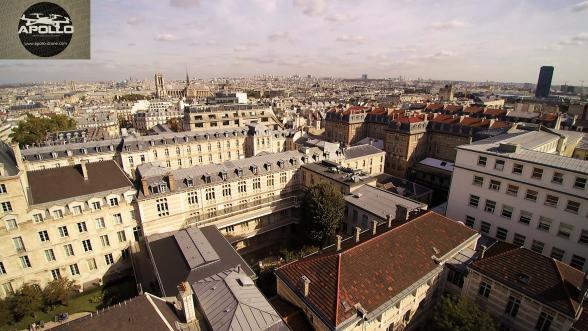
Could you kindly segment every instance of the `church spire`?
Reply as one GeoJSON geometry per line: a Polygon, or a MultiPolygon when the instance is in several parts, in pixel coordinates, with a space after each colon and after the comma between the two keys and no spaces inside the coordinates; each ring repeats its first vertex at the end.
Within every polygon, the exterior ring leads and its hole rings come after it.
{"type": "Polygon", "coordinates": [[[188,85],[190,84],[190,80],[189,78],[187,66],[186,67],[186,84],[188,85]]]}

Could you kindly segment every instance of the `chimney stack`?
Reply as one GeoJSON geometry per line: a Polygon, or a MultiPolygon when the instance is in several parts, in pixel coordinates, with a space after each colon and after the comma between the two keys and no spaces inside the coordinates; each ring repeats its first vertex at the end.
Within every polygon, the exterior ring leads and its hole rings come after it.
{"type": "Polygon", "coordinates": [[[190,323],[196,320],[196,315],[192,290],[190,286],[187,282],[181,282],[178,286],[178,295],[177,297],[178,301],[181,306],[181,310],[184,316],[186,323],[190,323]]]}
{"type": "Polygon", "coordinates": [[[84,180],[88,180],[88,174],[87,165],[88,161],[85,159],[81,159],[80,162],[83,178],[84,176],[84,180]]]}
{"type": "Polygon", "coordinates": [[[360,238],[361,229],[359,227],[355,227],[354,229],[355,241],[356,243],[359,242],[360,238]]]}
{"type": "Polygon", "coordinates": [[[376,220],[372,220],[372,235],[375,235],[377,231],[378,221],[376,220]]]}
{"type": "Polygon", "coordinates": [[[303,295],[306,297],[308,297],[310,288],[310,281],[307,277],[303,275],[302,277],[303,289],[303,295]]]}
{"type": "Polygon", "coordinates": [[[408,208],[406,206],[399,204],[397,204],[396,207],[396,220],[400,222],[404,222],[408,220],[409,214],[408,208]]]}
{"type": "Polygon", "coordinates": [[[142,177],[141,182],[142,189],[144,196],[148,196],[149,194],[149,190],[147,181],[144,177],[143,179],[142,177]]]}
{"type": "Polygon", "coordinates": [[[174,191],[175,189],[175,184],[174,175],[171,173],[169,173],[168,176],[168,186],[170,191],[174,191]]]}
{"type": "Polygon", "coordinates": [[[389,228],[393,227],[392,226],[393,218],[391,214],[387,214],[386,216],[388,227],[389,228]]]}
{"type": "Polygon", "coordinates": [[[336,251],[340,251],[341,250],[342,236],[338,235],[336,235],[336,251]]]}

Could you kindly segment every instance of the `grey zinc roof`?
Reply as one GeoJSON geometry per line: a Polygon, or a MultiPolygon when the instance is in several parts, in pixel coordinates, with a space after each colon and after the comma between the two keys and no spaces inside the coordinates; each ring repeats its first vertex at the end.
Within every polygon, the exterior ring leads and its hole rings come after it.
{"type": "Polygon", "coordinates": [[[175,240],[191,270],[199,266],[219,260],[220,258],[212,246],[200,230],[196,227],[192,227],[182,231],[178,232],[174,234],[175,240]]]}
{"type": "Polygon", "coordinates": [[[87,154],[102,153],[114,153],[122,141],[119,139],[111,139],[107,140],[101,140],[78,143],[59,144],[39,147],[31,147],[20,150],[24,159],[32,161],[37,160],[36,155],[41,155],[44,159],[48,159],[52,158],[51,152],[57,153],[56,158],[67,157],[67,151],[70,151],[74,155],[85,155],[81,150],[85,148],[87,154]]]}
{"type": "Polygon", "coordinates": [[[344,199],[349,203],[367,211],[383,219],[389,214],[395,217],[396,215],[396,206],[401,205],[405,206],[410,211],[418,208],[423,209],[427,209],[427,205],[417,201],[409,199],[400,195],[389,192],[369,185],[363,185],[354,191],[352,195],[345,196],[344,199]]]}
{"type": "Polygon", "coordinates": [[[276,330],[289,330],[278,314],[252,282],[250,278],[237,268],[232,268],[201,280],[192,284],[192,288],[204,315],[213,330],[218,331],[230,330],[239,331],[276,330]]]}
{"type": "Polygon", "coordinates": [[[346,160],[380,153],[385,152],[369,144],[364,144],[366,145],[361,145],[350,147],[344,149],[344,155],[346,160]]]}
{"type": "Polygon", "coordinates": [[[549,153],[535,151],[531,148],[536,148],[542,144],[554,139],[557,139],[557,135],[538,131],[522,131],[498,136],[486,139],[467,145],[462,145],[457,148],[477,152],[481,152],[507,158],[554,167],[585,174],[588,174],[588,161],[568,157],[549,153]],[[499,150],[499,145],[502,143],[519,144],[521,148],[515,153],[510,153],[499,150]]]}

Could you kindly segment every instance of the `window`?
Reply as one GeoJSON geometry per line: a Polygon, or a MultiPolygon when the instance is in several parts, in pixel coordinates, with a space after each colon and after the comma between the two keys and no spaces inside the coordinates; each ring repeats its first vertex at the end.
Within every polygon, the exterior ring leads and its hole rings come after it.
{"type": "Polygon", "coordinates": [[[63,218],[63,211],[60,209],[56,210],[54,210],[53,212],[53,216],[56,220],[57,219],[63,218]]]}
{"type": "Polygon", "coordinates": [[[5,222],[7,231],[8,230],[13,230],[17,228],[19,228],[18,227],[17,223],[15,219],[7,219],[5,222]]]}
{"type": "Polygon", "coordinates": [[[0,275],[2,275],[6,274],[6,270],[3,263],[4,262],[0,262],[0,275]]]}
{"type": "Polygon", "coordinates": [[[538,192],[533,190],[527,190],[526,194],[525,199],[531,201],[536,202],[538,196],[538,192]]]}
{"type": "Polygon", "coordinates": [[[197,192],[195,191],[190,191],[192,192],[188,192],[187,196],[188,196],[187,200],[189,205],[193,205],[198,203],[197,194],[197,192]]]}
{"type": "Polygon", "coordinates": [[[169,215],[169,211],[168,207],[167,198],[161,198],[156,200],[157,206],[158,216],[161,217],[169,215]]]}
{"type": "Polygon", "coordinates": [[[107,266],[108,265],[112,265],[114,262],[113,257],[111,253],[104,255],[107,266]]]}
{"type": "Polygon", "coordinates": [[[6,212],[12,212],[13,210],[10,202],[1,202],[0,204],[1,206],[3,211],[6,212]]]}
{"type": "Polygon", "coordinates": [[[44,251],[47,262],[51,262],[56,260],[56,258],[53,249],[48,249],[44,251]]]}
{"type": "Polygon", "coordinates": [[[478,165],[481,166],[485,167],[487,163],[487,157],[479,156],[478,159],[478,165]]]}
{"type": "Polygon", "coordinates": [[[223,197],[227,197],[231,196],[231,188],[230,184],[223,184],[222,189],[222,193],[223,197]]]}
{"type": "Polygon", "coordinates": [[[542,177],[543,173],[543,169],[539,168],[533,168],[533,169],[532,173],[531,178],[540,180],[542,177]]]}
{"type": "Polygon", "coordinates": [[[482,220],[480,231],[485,234],[489,234],[491,226],[491,224],[487,222],[483,221],[482,220]]]}
{"type": "Polygon", "coordinates": [[[496,180],[491,180],[489,185],[489,189],[493,190],[498,191],[500,190],[501,182],[496,180]]]}
{"type": "Polygon", "coordinates": [[[6,194],[7,192],[5,184],[0,184],[0,194],[6,194]]]}
{"type": "Polygon", "coordinates": [[[534,330],[541,331],[548,331],[550,328],[551,324],[553,320],[553,317],[545,312],[541,312],[534,330]]]}
{"type": "Polygon", "coordinates": [[[491,290],[491,285],[483,281],[481,281],[480,284],[478,294],[483,297],[488,298],[490,294],[491,290]]]}
{"type": "Polygon", "coordinates": [[[84,251],[87,252],[92,251],[92,247],[90,239],[85,239],[87,240],[83,240],[82,243],[84,251]]]}
{"type": "Polygon", "coordinates": [[[563,174],[558,172],[554,172],[552,179],[552,183],[559,184],[561,185],[563,182],[563,174]]]}
{"type": "Polygon", "coordinates": [[[495,164],[494,169],[502,171],[504,169],[505,161],[503,160],[497,159],[495,162],[495,164]]]}
{"type": "Polygon", "coordinates": [[[513,211],[513,207],[507,206],[508,205],[503,205],[502,209],[501,216],[505,218],[510,219],[512,218],[513,211]]]}
{"type": "Polygon", "coordinates": [[[520,307],[521,301],[520,299],[512,296],[510,296],[505,311],[506,314],[512,317],[516,317],[520,307]]]}
{"type": "Polygon", "coordinates": [[[97,269],[97,267],[96,262],[94,258],[93,258],[86,260],[88,267],[89,270],[93,270],[97,269]]]}
{"type": "Polygon", "coordinates": [[[23,243],[22,237],[18,236],[20,237],[16,237],[12,238],[13,243],[15,248],[17,252],[25,251],[24,241],[23,243]]]}
{"type": "Polygon", "coordinates": [[[457,286],[461,288],[463,287],[464,281],[464,274],[460,272],[456,271],[452,270],[454,269],[449,269],[449,271],[447,279],[450,283],[452,283],[457,286]]]}
{"type": "Polygon", "coordinates": [[[73,246],[71,244],[67,244],[63,246],[65,253],[66,256],[74,256],[73,246]]]}
{"type": "Polygon", "coordinates": [[[72,210],[74,215],[78,215],[82,213],[82,207],[80,206],[73,206],[72,210]]]}
{"type": "Polygon", "coordinates": [[[42,223],[43,221],[43,215],[39,213],[33,215],[33,220],[35,224],[42,223]]]}
{"type": "Polygon", "coordinates": [[[100,210],[101,208],[101,203],[99,202],[92,202],[92,208],[95,210],[100,210]]]}
{"type": "Polygon", "coordinates": [[[578,214],[579,209],[580,207],[580,203],[575,201],[568,200],[565,210],[571,213],[578,214]]]}
{"type": "Polygon", "coordinates": [[[113,215],[114,223],[115,225],[119,225],[123,223],[122,215],[119,213],[113,215]]]}
{"type": "Polygon", "coordinates": [[[475,218],[471,216],[466,216],[465,225],[471,228],[473,228],[475,225],[475,218]]]}
{"type": "Polygon", "coordinates": [[[126,249],[121,250],[121,256],[123,259],[127,259],[130,255],[130,253],[129,248],[124,248],[126,249]]]}
{"type": "Polygon", "coordinates": [[[243,193],[246,192],[246,182],[244,181],[239,181],[238,184],[238,191],[239,193],[243,193]]]}
{"type": "Polygon", "coordinates": [[[50,240],[49,239],[48,232],[45,230],[38,232],[41,242],[45,242],[50,240]]]}
{"type": "Polygon", "coordinates": [[[82,233],[87,232],[87,227],[85,222],[81,222],[77,223],[77,225],[79,233],[82,233]]]}
{"type": "Polygon", "coordinates": [[[529,225],[532,219],[533,214],[532,213],[527,211],[521,210],[520,216],[519,218],[519,222],[524,224],[529,225]]]}
{"type": "Polygon", "coordinates": [[[524,165],[515,163],[514,165],[513,163],[513,168],[512,173],[514,174],[521,175],[523,171],[523,166],[524,165]]]}
{"type": "Polygon", "coordinates": [[[60,236],[60,237],[64,238],[62,237],[67,237],[69,236],[67,227],[65,226],[61,226],[59,227],[58,228],[58,232],[60,236]]]}
{"type": "Polygon", "coordinates": [[[261,178],[254,178],[253,181],[253,187],[254,191],[255,189],[259,189],[261,188],[260,179],[261,178]]]}
{"type": "Polygon", "coordinates": [[[60,272],[59,269],[55,269],[51,270],[51,273],[53,280],[57,280],[61,278],[60,272]]]}
{"type": "Polygon", "coordinates": [[[107,247],[110,246],[109,238],[108,235],[102,235],[100,236],[101,242],[103,247],[107,247]]]}
{"type": "Polygon", "coordinates": [[[274,186],[274,175],[272,174],[273,175],[268,175],[267,178],[267,186],[274,186]]]}
{"type": "Polygon", "coordinates": [[[483,184],[484,179],[483,177],[474,175],[472,184],[476,186],[482,186],[483,184]]]}
{"type": "Polygon", "coordinates": [[[505,241],[507,237],[508,233],[508,230],[501,227],[497,227],[496,233],[496,237],[497,239],[505,241]]]}
{"type": "Polygon", "coordinates": [[[552,247],[551,254],[550,256],[555,259],[560,261],[563,260],[564,254],[565,256],[565,251],[556,247],[552,247]]]}
{"type": "Polygon", "coordinates": [[[573,231],[574,226],[564,223],[560,223],[559,226],[558,233],[557,235],[563,238],[569,239],[573,231]]]}
{"type": "Polygon", "coordinates": [[[489,213],[494,213],[496,206],[496,202],[491,200],[486,200],[486,205],[485,203],[484,211],[488,212],[489,213]]]}
{"type": "Polygon", "coordinates": [[[523,235],[516,233],[515,232],[513,240],[513,244],[519,246],[523,247],[525,243],[526,239],[527,238],[523,235]]]}
{"type": "Polygon", "coordinates": [[[534,239],[531,246],[531,250],[542,255],[545,244],[543,242],[535,240],[534,239]]]}
{"type": "Polygon", "coordinates": [[[559,200],[559,197],[548,194],[546,197],[545,203],[543,203],[547,206],[556,208],[559,200]]]}
{"type": "Polygon", "coordinates": [[[552,221],[551,219],[541,216],[540,215],[538,226],[537,228],[542,231],[549,232],[551,227],[552,221]]]}
{"type": "Polygon", "coordinates": [[[105,223],[104,218],[100,217],[102,218],[97,218],[96,221],[96,228],[99,229],[104,229],[106,227],[105,223]]]}
{"type": "Polygon", "coordinates": [[[214,187],[210,187],[205,189],[205,197],[207,201],[214,200],[215,200],[215,192],[214,187]]]}
{"type": "Polygon", "coordinates": [[[573,187],[577,189],[585,189],[586,185],[587,179],[582,177],[576,177],[573,187]]]}
{"type": "Polygon", "coordinates": [[[31,264],[29,259],[27,255],[26,255],[19,257],[19,258],[22,269],[31,268],[31,264]]]}
{"type": "Polygon", "coordinates": [[[586,262],[586,258],[577,255],[573,255],[571,261],[570,265],[575,268],[582,270],[586,262]]]}
{"type": "Polygon", "coordinates": [[[471,206],[477,208],[479,204],[480,198],[480,197],[474,195],[470,195],[469,202],[469,206],[471,206]]]}
{"type": "Polygon", "coordinates": [[[280,183],[284,184],[285,183],[287,182],[287,176],[286,172],[282,172],[281,174],[280,172],[280,183]]]}
{"type": "Polygon", "coordinates": [[[80,275],[80,272],[77,264],[73,264],[69,266],[70,268],[70,272],[72,276],[76,276],[80,275]]]}
{"type": "Polygon", "coordinates": [[[115,198],[110,198],[109,201],[110,206],[118,206],[119,204],[118,198],[114,197],[115,198]]]}
{"type": "Polygon", "coordinates": [[[514,196],[517,196],[518,194],[519,188],[518,186],[509,184],[507,187],[507,189],[506,194],[514,196]]]}
{"type": "Polygon", "coordinates": [[[578,242],[584,244],[588,244],[588,230],[582,230],[581,233],[580,237],[578,242]]]}
{"type": "Polygon", "coordinates": [[[120,230],[122,231],[118,231],[117,234],[119,242],[125,242],[126,240],[126,235],[124,230],[120,230]]]}

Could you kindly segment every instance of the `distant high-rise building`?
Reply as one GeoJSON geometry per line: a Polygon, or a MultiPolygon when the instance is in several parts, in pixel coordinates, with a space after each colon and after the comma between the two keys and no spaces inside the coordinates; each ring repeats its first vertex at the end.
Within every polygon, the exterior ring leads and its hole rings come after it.
{"type": "Polygon", "coordinates": [[[439,101],[449,102],[453,101],[454,97],[454,90],[452,85],[445,85],[445,86],[439,89],[439,101]]]}
{"type": "Polygon", "coordinates": [[[366,74],[362,74],[362,80],[367,80],[368,79],[368,75],[366,74]]]}
{"type": "Polygon", "coordinates": [[[535,97],[540,98],[547,98],[549,95],[554,70],[554,66],[541,66],[538,81],[535,94],[535,97]]]}

